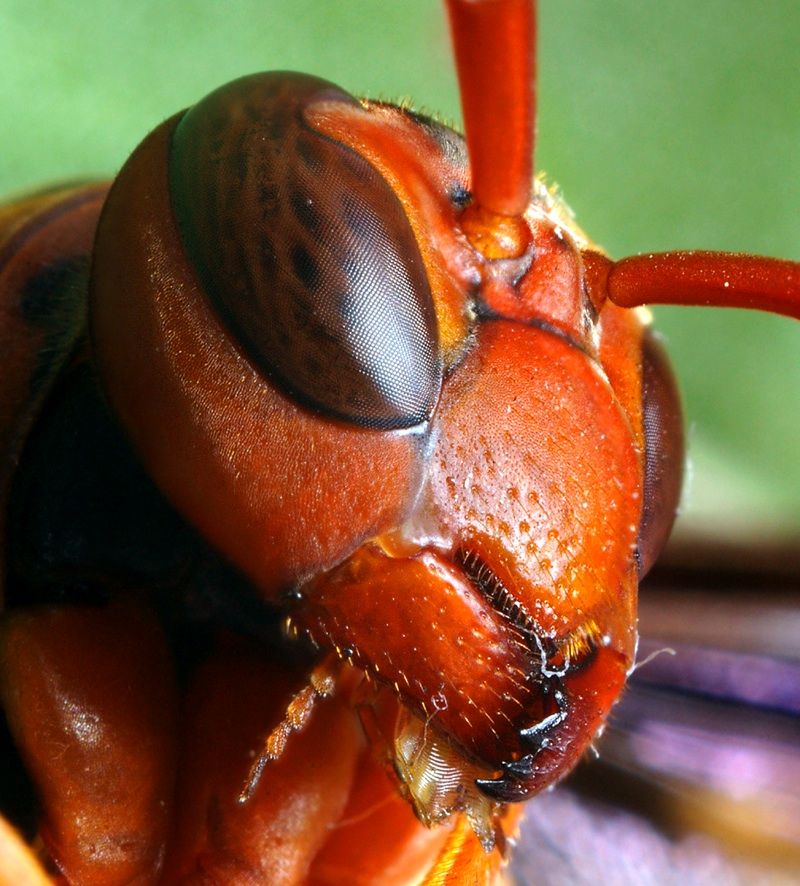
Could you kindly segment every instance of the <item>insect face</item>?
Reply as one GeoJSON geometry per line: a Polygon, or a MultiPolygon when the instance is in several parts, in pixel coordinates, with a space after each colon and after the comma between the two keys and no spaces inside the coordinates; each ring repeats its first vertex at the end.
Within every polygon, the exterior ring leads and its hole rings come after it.
{"type": "Polygon", "coordinates": [[[106,391],[152,476],[174,504],[274,602],[292,590],[291,627],[395,690],[432,731],[485,769],[476,784],[494,800],[522,800],[568,770],[601,725],[634,660],[636,583],[666,539],[677,500],[681,459],[679,410],[664,362],[642,361],[643,327],[637,314],[604,305],[608,263],[571,223],[559,202],[539,186],[516,220],[521,242],[492,239],[493,215],[474,198],[463,143],[454,132],[413,112],[357,100],[323,80],[279,72],[235,81],[161,126],[136,151],[111,190],[99,228],[92,280],[92,328],[95,357],[106,391]],[[434,638],[416,641],[419,623],[429,625],[434,638]],[[642,482],[653,496],[642,518],[642,482]],[[473,209],[469,231],[460,224],[473,209]]]}

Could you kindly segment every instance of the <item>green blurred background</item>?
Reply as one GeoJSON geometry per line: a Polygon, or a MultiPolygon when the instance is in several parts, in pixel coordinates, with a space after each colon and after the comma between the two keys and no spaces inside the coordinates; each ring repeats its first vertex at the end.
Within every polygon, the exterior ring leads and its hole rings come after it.
{"type": "MultiPolygon", "coordinates": [[[[794,0],[723,0],[642,2],[638,0],[543,0],[540,12],[540,136],[537,165],[559,184],[583,227],[615,257],[637,251],[695,247],[763,252],[800,260],[800,5],[794,0]]],[[[71,176],[112,175],[142,136],[162,119],[227,80],[258,69],[291,68],[323,75],[353,92],[393,99],[410,95],[418,106],[458,119],[457,96],[442,12],[436,0],[282,0],[176,3],[85,0],[81,3],[0,0],[0,100],[3,138],[0,153],[0,194],[71,176]]],[[[744,536],[800,533],[800,323],[737,312],[667,309],[658,311],[657,321],[667,338],[686,397],[693,474],[681,522],[684,530],[744,536]]]]}

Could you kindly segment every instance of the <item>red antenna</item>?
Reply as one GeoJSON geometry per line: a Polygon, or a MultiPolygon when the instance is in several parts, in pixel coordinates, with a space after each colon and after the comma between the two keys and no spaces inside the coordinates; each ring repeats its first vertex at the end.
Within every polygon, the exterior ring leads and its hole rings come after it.
{"type": "Polygon", "coordinates": [[[623,259],[612,266],[607,281],[607,296],[613,303],[627,307],[648,304],[670,304],[749,308],[773,312],[800,319],[800,263],[784,260],[733,253],[698,251],[676,251],[657,254],[644,254],[623,259]]]}
{"type": "Polygon", "coordinates": [[[447,0],[459,82],[467,143],[472,173],[473,202],[461,216],[460,224],[475,248],[487,258],[508,258],[522,255],[530,243],[530,232],[522,217],[530,201],[532,185],[535,114],[535,3],[530,0],[447,0]]]}

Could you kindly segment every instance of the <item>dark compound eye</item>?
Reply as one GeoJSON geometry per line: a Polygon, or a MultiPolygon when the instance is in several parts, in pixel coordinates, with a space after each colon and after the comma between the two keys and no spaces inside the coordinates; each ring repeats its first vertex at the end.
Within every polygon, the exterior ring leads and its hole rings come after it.
{"type": "Polygon", "coordinates": [[[665,351],[652,333],[646,332],[643,339],[642,386],[645,449],[644,496],[638,543],[639,574],[642,578],[654,563],[666,542],[672,527],[677,510],[682,486],[684,459],[684,438],[681,403],[673,373],[665,351]]]}
{"type": "Polygon", "coordinates": [[[304,110],[316,102],[357,104],[355,99],[326,81],[300,74],[278,72],[243,78],[213,93],[187,112],[175,129],[170,162],[170,191],[183,243],[216,310],[256,367],[299,401],[324,414],[370,428],[400,429],[418,425],[429,418],[439,395],[442,371],[433,301],[419,249],[401,203],[382,175],[356,152],[309,126],[304,110]]]}

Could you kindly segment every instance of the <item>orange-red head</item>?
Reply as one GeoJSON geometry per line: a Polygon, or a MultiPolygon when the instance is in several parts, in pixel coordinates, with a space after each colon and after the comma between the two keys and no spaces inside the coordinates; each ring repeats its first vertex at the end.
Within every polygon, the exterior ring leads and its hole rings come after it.
{"type": "Polygon", "coordinates": [[[112,190],[101,223],[94,270],[93,325],[97,360],[112,401],[155,479],[180,510],[254,582],[266,600],[287,603],[293,627],[383,682],[475,767],[481,791],[496,800],[524,799],[571,768],[601,726],[634,661],[639,549],[650,559],[672,521],[680,471],[680,445],[650,454],[646,410],[656,408],[670,442],[681,433],[673,386],[637,313],[604,304],[598,289],[607,262],[571,223],[567,211],[540,184],[512,227],[513,255],[481,252],[467,156],[462,138],[443,125],[399,107],[358,101],[330,84],[304,75],[277,73],[236,80],[156,130],[130,159],[112,190]],[[658,515],[643,519],[642,494],[654,471],[666,486],[658,515]],[[471,234],[461,228],[462,213],[471,210],[471,234]]]}

